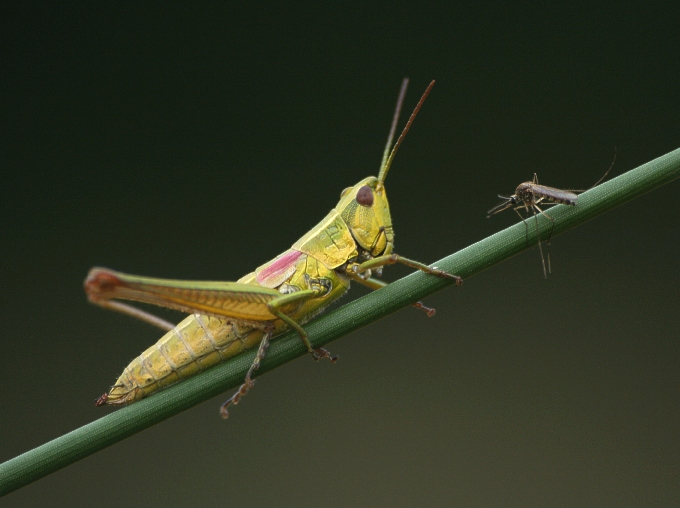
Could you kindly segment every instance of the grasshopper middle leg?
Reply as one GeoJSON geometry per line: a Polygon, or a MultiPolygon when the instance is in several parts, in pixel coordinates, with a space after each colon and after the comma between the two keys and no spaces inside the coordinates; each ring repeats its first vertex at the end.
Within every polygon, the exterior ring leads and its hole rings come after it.
{"type": "MultiPolygon", "coordinates": [[[[350,279],[374,290],[380,289],[389,285],[389,283],[383,281],[372,277],[365,278],[358,273],[349,270],[347,273],[350,279]]],[[[428,317],[433,317],[436,313],[436,309],[424,305],[422,302],[419,301],[411,304],[412,307],[423,310],[428,317]]]]}

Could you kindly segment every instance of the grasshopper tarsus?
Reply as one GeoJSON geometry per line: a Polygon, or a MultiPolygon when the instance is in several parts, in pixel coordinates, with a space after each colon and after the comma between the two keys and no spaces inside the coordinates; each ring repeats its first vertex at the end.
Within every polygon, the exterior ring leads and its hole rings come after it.
{"type": "Polygon", "coordinates": [[[412,305],[412,306],[418,309],[420,309],[424,311],[428,317],[432,317],[436,314],[436,310],[437,309],[426,306],[421,302],[417,302],[413,304],[412,305]]]}
{"type": "Polygon", "coordinates": [[[315,361],[318,361],[326,358],[332,363],[336,363],[339,358],[337,355],[333,356],[329,351],[324,348],[317,348],[312,351],[312,356],[315,361]]]}
{"type": "Polygon", "coordinates": [[[462,285],[463,281],[461,277],[449,273],[435,266],[431,267],[431,274],[442,278],[446,278],[455,280],[456,285],[458,286],[462,285]]]}
{"type": "Polygon", "coordinates": [[[220,411],[221,416],[223,419],[227,419],[229,415],[227,408],[230,404],[238,404],[241,398],[247,394],[249,390],[253,388],[255,383],[252,376],[255,371],[259,369],[261,362],[264,358],[269,347],[272,331],[270,328],[265,334],[261,341],[255,357],[247,373],[243,384],[239,388],[236,393],[221,406],[220,411]]]}
{"type": "Polygon", "coordinates": [[[221,406],[220,410],[220,414],[223,419],[228,419],[229,413],[227,407],[232,404],[237,405],[240,399],[248,393],[249,390],[253,388],[255,381],[248,377],[245,381],[239,388],[236,393],[221,406]]]}

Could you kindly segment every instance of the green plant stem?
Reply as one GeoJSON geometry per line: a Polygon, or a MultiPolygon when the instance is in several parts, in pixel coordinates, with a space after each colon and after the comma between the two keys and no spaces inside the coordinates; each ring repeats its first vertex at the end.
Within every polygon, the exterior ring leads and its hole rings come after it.
{"type": "MultiPolygon", "coordinates": [[[[249,351],[139,402],[121,409],[25,453],[0,465],[0,495],[4,495],[217,395],[241,384],[256,352],[249,351]]],[[[320,347],[452,284],[451,280],[443,279],[416,272],[380,290],[356,300],[305,325],[313,346],[320,347]]],[[[549,210],[555,222],[552,236],[559,234],[677,178],[680,174],[680,148],[579,195],[577,207],[559,205],[549,210]]],[[[538,240],[533,218],[528,231],[524,223],[519,223],[441,260],[434,265],[466,279],[535,245],[538,240]]],[[[296,333],[288,331],[274,341],[257,374],[259,375],[307,353],[296,333]]],[[[552,226],[549,220],[539,216],[538,222],[541,238],[546,239],[552,226]]]]}

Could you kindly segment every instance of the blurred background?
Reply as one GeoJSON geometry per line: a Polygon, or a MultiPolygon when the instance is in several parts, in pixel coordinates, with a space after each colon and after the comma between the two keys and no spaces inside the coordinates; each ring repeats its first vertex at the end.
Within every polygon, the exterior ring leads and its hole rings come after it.
{"type": "MultiPolygon", "coordinates": [[[[109,413],[93,404],[132,359],[161,336],[152,326],[88,305],[81,283],[92,265],[167,278],[234,280],[288,248],[334,206],[342,189],[377,172],[402,77],[412,78],[404,110],[410,112],[430,80],[438,80],[398,155],[387,182],[399,254],[430,263],[517,222],[513,212],[486,219],[486,211],[536,172],[541,183],[563,188],[588,188],[603,174],[618,151],[612,177],[680,147],[680,55],[676,12],[639,6],[548,7],[537,3],[499,7],[368,6],[345,3],[326,7],[242,5],[202,6],[4,7],[1,18],[1,279],[0,461],[4,461],[109,413]]],[[[439,311],[433,320],[409,308],[328,346],[342,358],[335,366],[303,358],[267,374],[225,423],[217,414],[224,394],[3,498],[2,506],[288,506],[677,506],[680,502],[680,397],[678,181],[552,240],[552,275],[545,281],[536,248],[426,300],[439,311]]],[[[409,272],[395,267],[384,276],[391,281],[409,272]]]]}

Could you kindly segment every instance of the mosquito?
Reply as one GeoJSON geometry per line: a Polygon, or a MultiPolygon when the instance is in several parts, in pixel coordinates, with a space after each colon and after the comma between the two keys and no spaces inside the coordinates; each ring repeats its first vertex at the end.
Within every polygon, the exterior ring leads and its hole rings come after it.
{"type": "MultiPolygon", "coordinates": [[[[539,184],[537,176],[535,172],[533,180],[521,183],[516,189],[515,194],[508,196],[497,195],[504,201],[491,209],[487,212],[487,218],[512,207],[524,223],[526,228],[526,235],[528,240],[528,224],[519,209],[524,209],[527,215],[532,214],[535,220],[536,230],[544,277],[547,278],[547,274],[551,272],[550,255],[548,251],[548,267],[546,272],[546,265],[543,253],[538,223],[538,214],[542,215],[550,221],[552,225],[547,241],[549,246],[556,221],[538,205],[549,206],[560,204],[571,206],[577,206],[578,194],[585,190],[564,190],[539,184]]],[[[614,159],[605,174],[586,191],[591,189],[603,181],[612,168],[616,158],[616,150],[614,159]]]]}

